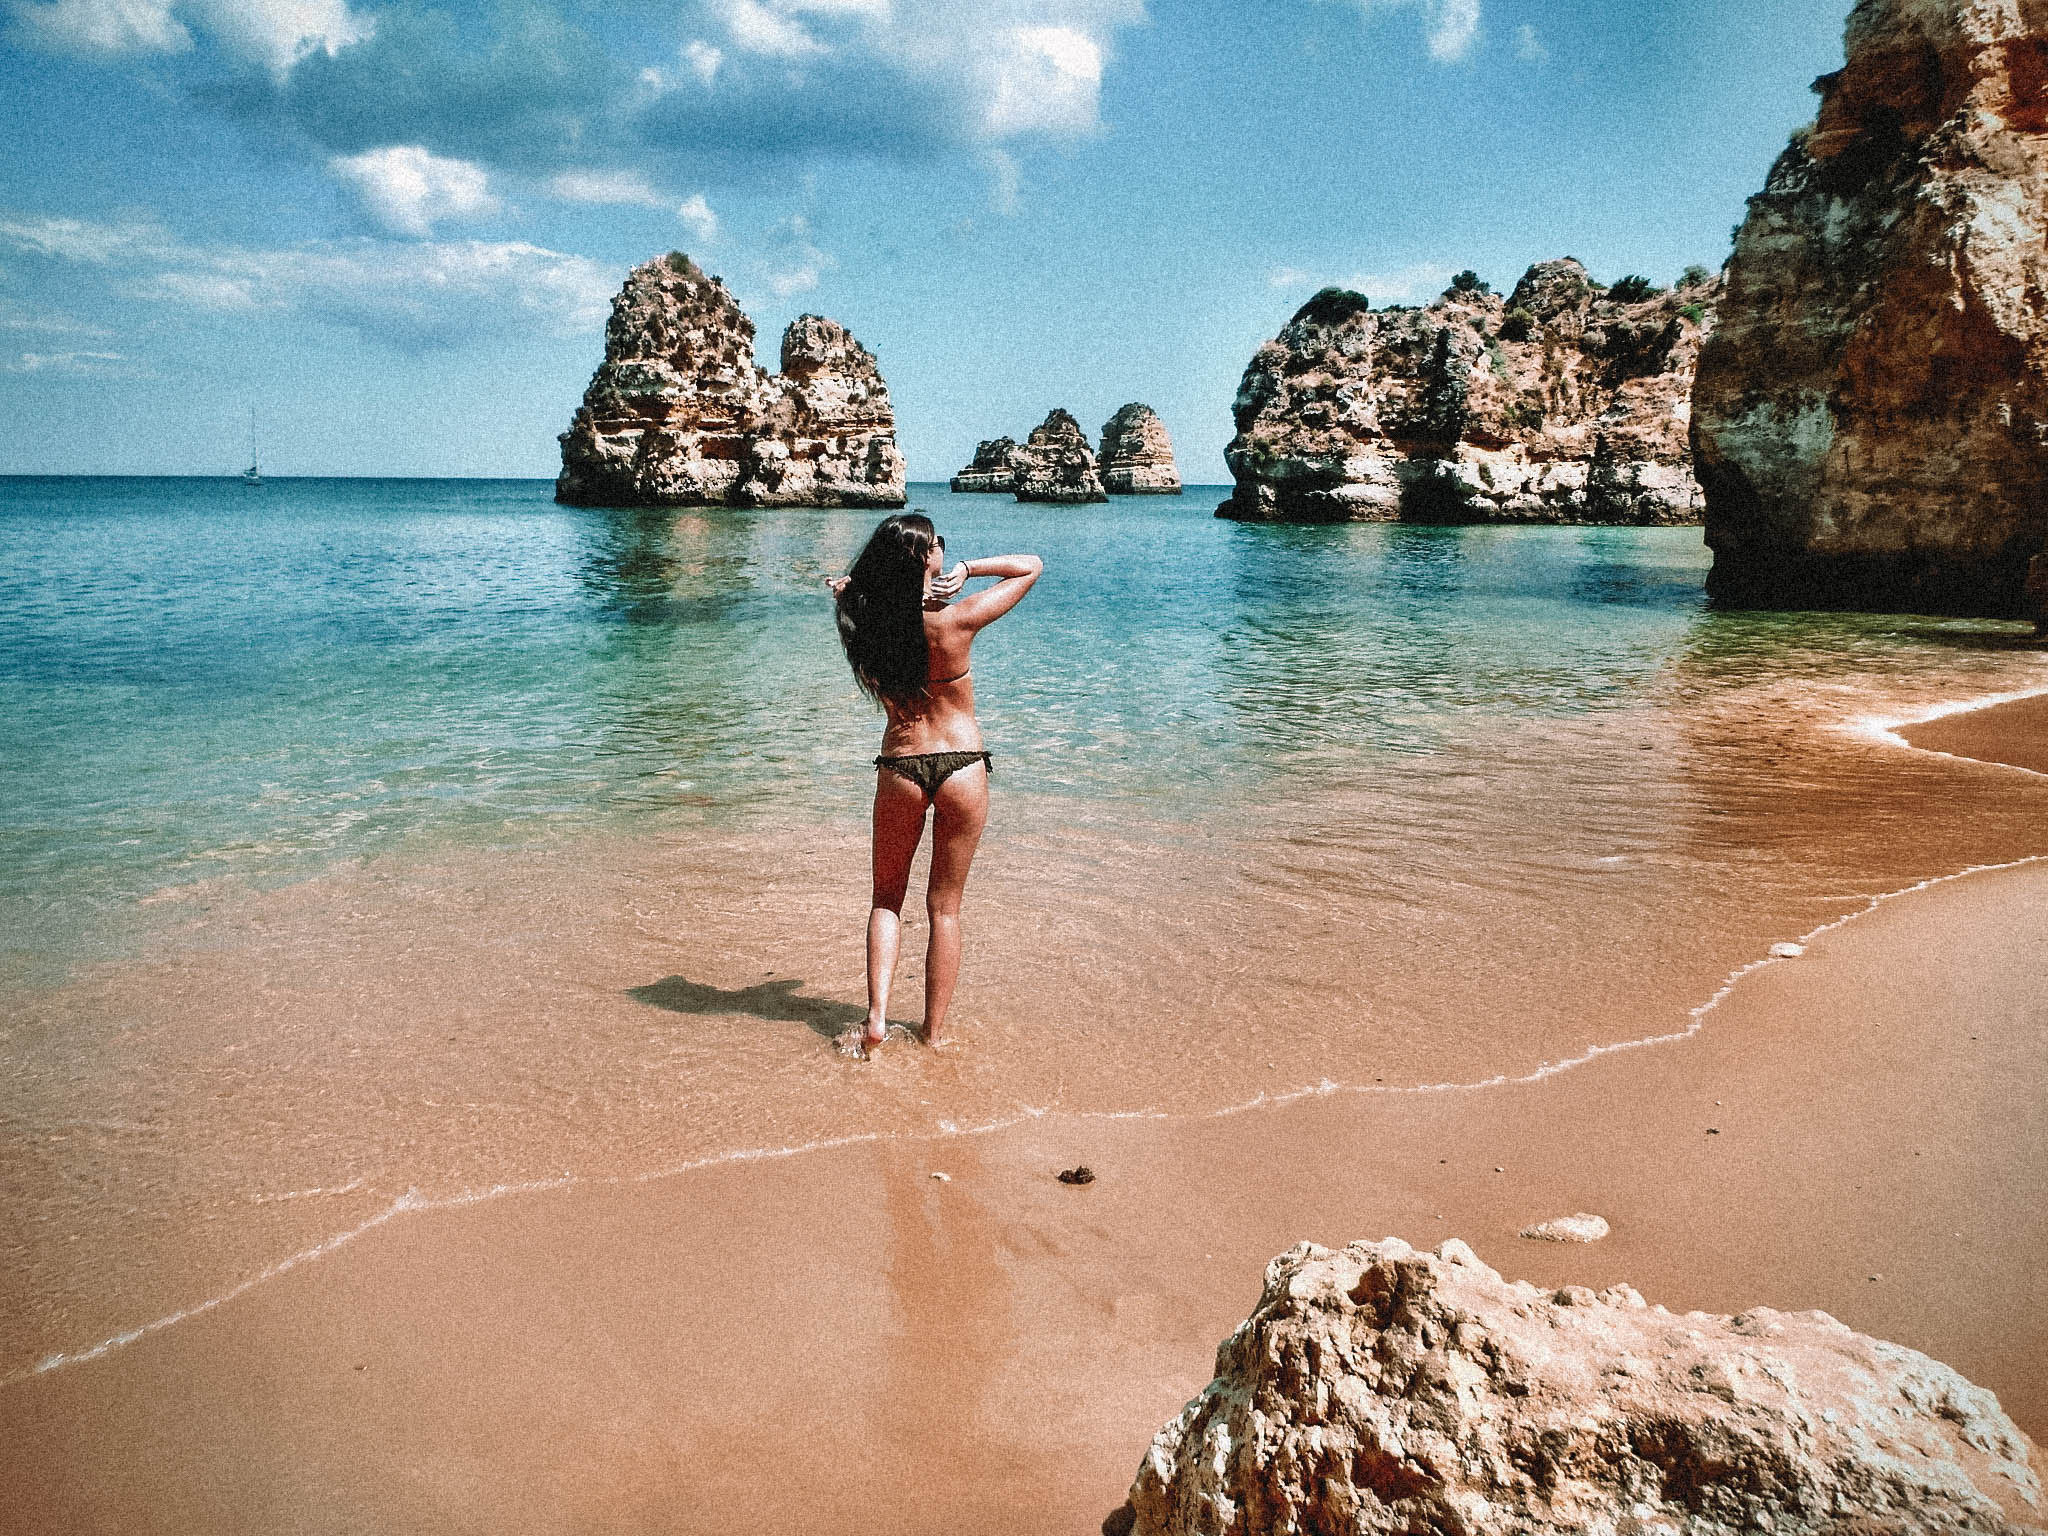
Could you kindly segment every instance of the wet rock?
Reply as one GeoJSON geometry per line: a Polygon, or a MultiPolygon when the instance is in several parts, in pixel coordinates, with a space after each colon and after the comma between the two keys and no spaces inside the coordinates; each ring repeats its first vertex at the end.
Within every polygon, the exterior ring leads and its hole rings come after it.
{"type": "Polygon", "coordinates": [[[1246,368],[1235,404],[1236,435],[1225,454],[1237,485],[1218,515],[1253,521],[1684,523],[1699,521],[1703,504],[1691,470],[1688,434],[1693,373],[1701,339],[1712,330],[1720,279],[1709,275],[1669,293],[1597,288],[1582,265],[1570,258],[1533,265],[1506,300],[1476,287],[1454,287],[1423,309],[1372,309],[1366,296],[1332,288],[1310,300],[1246,368]]]}
{"type": "Polygon", "coordinates": [[[1154,1439],[1114,1528],[1129,1535],[1460,1532],[1462,1536],[1731,1536],[1740,1530],[1811,1536],[1968,1532],[2005,1536],[2038,1529],[2043,1511],[2030,1443],[1987,1393],[1927,1356],[1855,1333],[1823,1313],[1668,1314],[1627,1287],[1549,1291],[1504,1280],[1454,1239],[1430,1255],[1393,1239],[1333,1251],[1305,1243],[1270,1264],[1258,1308],[1218,1350],[1215,1380],[1154,1439]]]}
{"type": "Polygon", "coordinates": [[[1518,1235],[1526,1239],[1556,1242],[1589,1243],[1606,1238],[1610,1232],[1609,1224],[1601,1216],[1583,1212],[1555,1218],[1522,1229],[1518,1235]]]}
{"type": "Polygon", "coordinates": [[[676,251],[632,270],[615,300],[606,333],[606,353],[561,441],[563,463],[555,499],[577,505],[706,505],[899,507],[905,504],[905,465],[894,436],[893,411],[876,361],[838,322],[809,314],[791,323],[782,339],[779,374],[768,374],[753,358],[754,327],[719,279],[703,272],[688,256],[676,251]]]}
{"type": "Polygon", "coordinates": [[[952,477],[949,489],[954,492],[992,492],[1011,493],[1015,490],[1019,444],[1006,436],[980,442],[971,462],[952,477]]]}
{"type": "Polygon", "coordinates": [[[2025,565],[2048,535],[2048,110],[2048,12],[2039,5],[1953,0],[1860,0],[1847,20],[1845,68],[1814,83],[1823,98],[1815,122],[1795,135],[1750,206],[1730,259],[1719,327],[1702,353],[1694,396],[1694,438],[1714,562],[1708,584],[1717,601],[1742,607],[1843,607],[2021,616],[2025,565]]]}
{"type": "Polygon", "coordinates": [[[1163,421],[1149,406],[1135,402],[1122,406],[1102,428],[1099,458],[1100,472],[1105,490],[1112,494],[1182,494],[1183,487],[1174,458],[1171,440],[1163,421]]]}
{"type": "Polygon", "coordinates": [[[1065,503],[1103,502],[1107,498],[1087,436],[1075,418],[1064,409],[1054,409],[1017,452],[1015,494],[1017,500],[1065,503]]]}

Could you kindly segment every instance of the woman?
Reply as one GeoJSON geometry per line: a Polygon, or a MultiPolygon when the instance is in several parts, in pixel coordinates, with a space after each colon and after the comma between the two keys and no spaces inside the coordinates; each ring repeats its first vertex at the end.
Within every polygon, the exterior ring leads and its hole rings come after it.
{"type": "Polygon", "coordinates": [[[930,934],[925,976],[924,1034],[928,1044],[939,1045],[958,971],[961,945],[959,911],[966,878],[986,819],[991,755],[985,751],[975,712],[969,653],[975,634],[1015,607],[1039,577],[1043,563],[1034,555],[1010,555],[959,563],[943,571],[943,541],[922,513],[889,516],[878,526],[847,576],[832,581],[839,633],[859,687],[887,710],[873,809],[873,892],[867,930],[868,1016],[857,1038],[846,1042],[863,1057],[883,1042],[909,872],[929,808],[933,813],[933,848],[927,894],[930,934]],[[996,586],[952,602],[968,579],[998,577],[996,586]]]}

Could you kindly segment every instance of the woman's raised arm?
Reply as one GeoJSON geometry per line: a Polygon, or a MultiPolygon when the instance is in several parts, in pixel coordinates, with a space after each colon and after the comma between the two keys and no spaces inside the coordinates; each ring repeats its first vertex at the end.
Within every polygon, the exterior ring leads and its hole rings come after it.
{"type": "Polygon", "coordinates": [[[1035,554],[1014,554],[984,558],[966,562],[966,578],[998,577],[997,585],[956,601],[947,611],[956,621],[976,630],[993,622],[1015,607],[1043,572],[1043,562],[1035,554]]]}

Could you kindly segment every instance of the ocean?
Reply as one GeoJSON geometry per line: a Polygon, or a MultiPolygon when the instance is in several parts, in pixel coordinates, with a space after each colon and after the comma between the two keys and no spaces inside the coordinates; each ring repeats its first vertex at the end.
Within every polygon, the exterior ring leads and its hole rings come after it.
{"type": "MultiPolygon", "coordinates": [[[[872,1137],[965,1135],[1027,1115],[1216,1115],[1307,1092],[1426,1092],[1558,1070],[1589,1052],[1690,1031],[1728,976],[1769,949],[1919,880],[2048,851],[2048,794],[2037,779],[1905,749],[1885,727],[1961,701],[2048,687],[2048,662],[2010,625],[1909,615],[1717,613],[1702,596],[1709,557],[1698,528],[1256,527],[1214,519],[1224,488],[1065,509],[912,486],[957,556],[1036,551],[1046,576],[974,653],[995,809],[966,898],[966,959],[946,1050],[899,1040],[866,1066],[839,1058],[830,1038],[861,1015],[867,805],[881,720],[851,686],[821,582],[852,560],[876,515],[836,511],[560,509],[546,481],[0,479],[0,1032],[6,1252],[0,1378],[66,1359],[217,1298],[393,1211],[872,1137]]],[[[911,909],[894,1018],[916,1020],[922,919],[911,909]]]]}

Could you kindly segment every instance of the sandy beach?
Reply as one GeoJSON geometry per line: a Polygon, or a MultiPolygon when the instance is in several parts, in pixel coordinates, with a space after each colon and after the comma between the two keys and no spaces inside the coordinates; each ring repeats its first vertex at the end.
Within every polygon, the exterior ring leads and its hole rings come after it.
{"type": "MultiPolygon", "coordinates": [[[[1255,1299],[1264,1262],[1299,1239],[1463,1237],[1503,1273],[1547,1283],[1629,1283],[1673,1309],[1822,1308],[1860,1329],[1931,1353],[1992,1390],[2030,1434],[2048,1434],[2048,1217],[2036,1195],[2048,1170],[2048,1055],[2043,1049],[2048,864],[2026,859],[1885,896],[1807,939],[1802,956],[1752,964],[1694,1012],[1694,1030],[1528,1080],[1436,1092],[1344,1090],[1214,1115],[1123,1119],[1048,1114],[981,1135],[880,1139],[633,1182],[578,1185],[397,1217],[198,1316],[0,1390],[0,1440],[13,1448],[6,1530],[253,1531],[591,1529],[796,1530],[1090,1531],[1120,1500],[1150,1435],[1208,1379],[1213,1349],[1255,1299]],[[1606,1216],[1614,1235],[1587,1248],[1519,1240],[1522,1225],[1581,1209],[1606,1216]],[[1099,1176],[1078,1189],[1053,1176],[1079,1162],[1099,1176]]],[[[2040,762],[2044,702],[2032,698],[1904,729],[1914,744],[1996,765],[2040,762]]]]}

